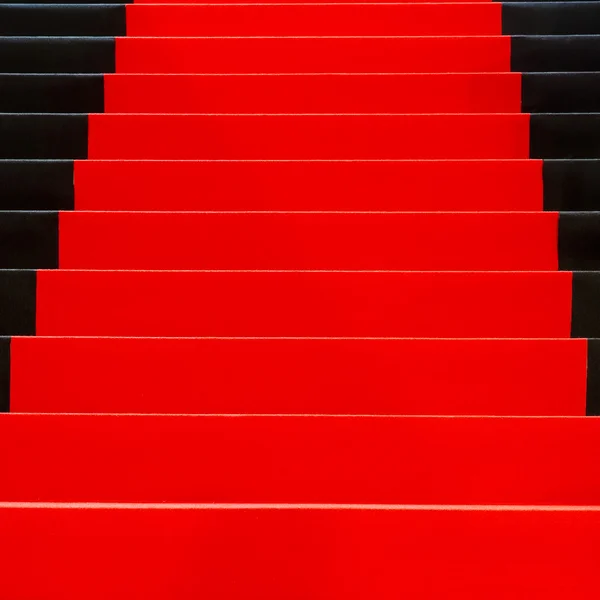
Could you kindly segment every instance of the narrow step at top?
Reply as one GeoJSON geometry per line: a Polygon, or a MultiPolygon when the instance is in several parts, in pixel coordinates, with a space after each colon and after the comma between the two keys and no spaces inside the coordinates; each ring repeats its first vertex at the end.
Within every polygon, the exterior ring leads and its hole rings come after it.
{"type": "Polygon", "coordinates": [[[327,35],[497,35],[502,34],[501,5],[490,2],[480,4],[376,3],[349,4],[343,3],[208,4],[103,6],[59,5],[0,5],[0,35],[135,36],[159,37],[178,36],[327,35]]]}
{"type": "Polygon", "coordinates": [[[100,502],[287,503],[475,504],[566,505],[597,505],[600,501],[600,469],[595,452],[600,434],[600,419],[587,418],[399,417],[246,415],[184,416],[114,415],[36,415],[0,414],[0,454],[12,457],[5,463],[0,481],[0,501],[100,502]]]}

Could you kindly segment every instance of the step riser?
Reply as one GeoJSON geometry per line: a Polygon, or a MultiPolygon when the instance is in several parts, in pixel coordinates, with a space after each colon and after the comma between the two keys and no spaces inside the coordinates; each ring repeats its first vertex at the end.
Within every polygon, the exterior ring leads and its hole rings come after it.
{"type": "Polygon", "coordinates": [[[598,512],[423,511],[381,510],[159,510],[63,509],[5,508],[0,510],[0,525],[6,543],[0,546],[0,559],[6,570],[3,576],[3,590],[14,599],[41,597],[56,600],[103,599],[118,591],[124,596],[163,599],[177,590],[177,598],[296,598],[363,599],[372,595],[384,600],[401,597],[422,598],[440,597],[451,598],[482,597],[496,599],[519,595],[526,588],[545,598],[559,599],[565,591],[571,598],[588,599],[595,587],[593,550],[600,542],[600,517],[598,512]],[[502,582],[502,586],[490,586],[490,580],[502,582]]]}
{"type": "Polygon", "coordinates": [[[60,113],[373,113],[540,113],[600,112],[600,73],[479,73],[475,74],[412,74],[211,75],[0,75],[0,111],[5,112],[60,113]]]}
{"type": "Polygon", "coordinates": [[[95,159],[388,159],[485,158],[529,158],[529,115],[427,115],[355,116],[348,115],[326,116],[230,116],[90,115],[89,123],[88,158],[95,159]]]}
{"type": "Polygon", "coordinates": [[[368,160],[397,159],[404,160],[564,158],[600,158],[600,113],[587,114],[541,114],[409,115],[403,114],[327,115],[118,115],[112,114],[80,115],[30,115],[0,114],[0,124],[5,136],[0,141],[0,158],[49,159],[204,160],[368,160]]]}
{"type": "Polygon", "coordinates": [[[12,460],[5,461],[0,487],[1,501],[112,502],[257,502],[427,504],[498,504],[597,505],[600,501],[600,470],[595,451],[600,433],[600,420],[588,418],[376,417],[211,416],[41,415],[0,414],[0,450],[12,460]]]}
{"type": "MultiPolygon", "coordinates": [[[[587,351],[587,340],[543,341],[484,340],[470,341],[448,340],[189,339],[185,340],[133,339],[14,338],[10,345],[10,365],[6,347],[0,363],[6,374],[0,392],[0,404],[14,412],[117,413],[221,413],[241,414],[251,411],[264,414],[393,414],[585,415],[588,389],[588,412],[594,410],[594,384],[600,374],[600,366],[587,351]]],[[[598,346],[597,340],[590,340],[590,354],[598,346]]]]}
{"type": "Polygon", "coordinates": [[[313,4],[263,5],[257,4],[169,5],[89,6],[39,6],[0,5],[0,35],[11,36],[43,35],[62,36],[150,36],[281,35],[487,35],[533,35],[592,34],[600,32],[600,6],[597,2],[477,3],[451,3],[432,4],[423,3],[347,5],[341,4],[313,4]]]}
{"type": "Polygon", "coordinates": [[[600,282],[598,273],[429,273],[407,272],[269,272],[69,271],[1,271],[2,303],[0,335],[88,335],[111,336],[223,336],[444,337],[600,337],[600,325],[595,307],[598,301],[600,282]]]}

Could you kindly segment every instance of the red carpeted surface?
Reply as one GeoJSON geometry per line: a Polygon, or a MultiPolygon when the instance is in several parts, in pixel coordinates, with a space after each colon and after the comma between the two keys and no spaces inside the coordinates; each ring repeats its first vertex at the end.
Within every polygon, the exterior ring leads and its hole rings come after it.
{"type": "MultiPolygon", "coordinates": [[[[598,216],[545,207],[550,187],[545,158],[598,158],[592,119],[572,132],[523,111],[528,78],[515,70],[516,59],[538,55],[506,34],[505,6],[496,2],[424,3],[153,4],[144,0],[99,13],[114,19],[112,38],[47,38],[48,56],[30,50],[43,38],[2,38],[0,48],[31,44],[20,69],[53,74],[59,63],[75,77],[44,88],[51,101],[68,93],[82,98],[83,114],[36,115],[34,132],[23,115],[0,115],[0,129],[18,154],[5,159],[66,158],[71,208],[0,215],[0,330],[16,314],[0,342],[0,411],[0,482],[0,598],[10,600],[141,599],[407,599],[594,598],[597,585],[595,550],[600,542],[600,431],[599,408],[599,273],[577,271],[596,268],[598,216]],[[59,62],[76,51],[82,63],[59,62]]],[[[567,171],[563,178],[575,192],[587,186],[567,171]]],[[[9,88],[37,89],[31,76],[9,88]]]]}
{"type": "Polygon", "coordinates": [[[143,211],[264,210],[413,211],[540,211],[543,207],[542,161],[524,160],[406,161],[313,161],[76,161],[74,170],[75,190],[75,206],[76,210],[143,211]]]}

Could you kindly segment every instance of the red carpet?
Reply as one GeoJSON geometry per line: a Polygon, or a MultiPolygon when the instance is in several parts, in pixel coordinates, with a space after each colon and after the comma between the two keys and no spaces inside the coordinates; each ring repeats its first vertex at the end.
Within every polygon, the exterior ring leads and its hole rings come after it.
{"type": "Polygon", "coordinates": [[[578,3],[422,2],[391,3],[155,4],[143,0],[126,4],[0,6],[0,115],[0,183],[9,200],[0,205],[0,412],[0,575],[1,600],[192,599],[220,600],[587,599],[597,597],[596,555],[600,537],[600,377],[600,243],[598,114],[600,9],[578,3]]]}
{"type": "Polygon", "coordinates": [[[163,211],[167,208],[174,211],[229,210],[275,210],[288,211],[321,210],[355,211],[359,210],[388,211],[535,211],[543,208],[542,162],[533,160],[397,161],[205,161],[201,162],[171,161],[92,161],[75,162],[75,205],[78,210],[130,210],[163,211]]]}

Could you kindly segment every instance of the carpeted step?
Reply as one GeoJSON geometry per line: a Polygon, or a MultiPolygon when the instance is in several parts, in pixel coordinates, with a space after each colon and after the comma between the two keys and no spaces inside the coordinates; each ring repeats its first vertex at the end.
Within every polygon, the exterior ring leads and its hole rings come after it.
{"type": "Polygon", "coordinates": [[[281,74],[227,75],[52,75],[16,74],[0,75],[0,108],[1,112],[75,113],[79,112],[142,113],[473,113],[548,112],[600,112],[600,73],[506,73],[436,74],[281,74]]]}
{"type": "Polygon", "coordinates": [[[509,113],[521,111],[521,75],[516,73],[491,74],[395,74],[213,75],[107,75],[104,80],[104,109],[110,113],[410,113],[509,113]]]}
{"type": "MultiPolygon", "coordinates": [[[[167,159],[378,159],[527,158],[529,154],[529,116],[521,114],[492,115],[192,115],[73,115],[10,114],[0,114],[0,158],[14,158],[167,159]]],[[[589,128],[581,133],[593,142],[593,132],[589,128]]],[[[568,121],[559,120],[563,127],[568,127],[568,121]]],[[[543,136],[546,132],[543,126],[538,135],[543,136]]],[[[553,143],[546,136],[543,143],[553,143]]],[[[542,144],[538,143],[535,147],[539,152],[542,144]]]]}
{"type": "Polygon", "coordinates": [[[502,35],[502,5],[492,2],[460,4],[448,3],[433,4],[423,3],[376,4],[309,3],[305,4],[177,4],[164,5],[156,4],[138,5],[132,4],[126,7],[127,35],[133,37],[179,37],[234,36],[428,36],[502,35]]]}
{"type": "Polygon", "coordinates": [[[507,37],[325,37],[264,37],[238,38],[234,37],[206,38],[117,38],[116,43],[116,71],[123,73],[235,73],[359,72],[494,72],[510,70],[511,39],[507,37]]]}
{"type": "Polygon", "coordinates": [[[27,415],[2,413],[0,417],[0,450],[12,459],[5,462],[0,483],[1,501],[112,502],[293,502],[309,503],[510,504],[594,505],[600,503],[600,469],[595,452],[600,434],[600,419],[581,417],[440,417],[237,415],[27,415]]]}
{"type": "Polygon", "coordinates": [[[467,211],[542,210],[569,211],[600,210],[600,166],[596,160],[544,160],[454,161],[118,161],[32,161],[4,160],[0,163],[0,180],[3,191],[0,201],[4,210],[68,210],[74,207],[81,210],[269,210],[354,210],[467,211]]]}
{"type": "Polygon", "coordinates": [[[146,213],[100,212],[62,212],[58,220],[56,213],[0,213],[0,239],[9,255],[0,260],[0,268],[46,268],[57,255],[59,267],[67,269],[88,269],[269,270],[273,269],[314,270],[378,270],[549,271],[557,269],[560,259],[572,269],[580,262],[585,268],[600,269],[600,234],[600,213],[570,215],[563,227],[558,224],[558,213],[346,213],[322,212],[292,213],[272,212],[146,213]],[[560,229],[567,229],[567,235],[556,235],[560,229]],[[583,240],[582,231],[588,232],[583,240]]]}
{"type": "Polygon", "coordinates": [[[600,317],[596,310],[600,293],[600,275],[594,272],[487,272],[291,271],[73,271],[67,270],[23,271],[0,271],[1,307],[0,335],[94,336],[219,337],[484,337],[600,337],[600,317]]]}
{"type": "Polygon", "coordinates": [[[325,212],[123,212],[10,212],[0,212],[0,268],[131,270],[334,270],[507,271],[600,270],[600,212],[569,213],[535,212],[325,212]]]}
{"type": "Polygon", "coordinates": [[[5,373],[0,389],[0,406],[13,412],[231,414],[242,414],[251,411],[263,414],[308,414],[571,415],[598,414],[600,407],[600,340],[530,340],[366,339],[198,338],[176,339],[142,338],[59,338],[25,337],[0,340],[0,372],[5,373]]]}
{"type": "MultiPolygon", "coordinates": [[[[443,210],[541,210],[543,204],[548,210],[600,210],[600,162],[592,160],[548,160],[543,162],[530,160],[502,161],[212,161],[205,162],[179,161],[76,161],[74,167],[74,207],[83,210],[164,210],[166,199],[170,210],[405,210],[410,211],[443,210]]],[[[44,165],[40,177],[44,177],[49,163],[0,163],[0,174],[17,190],[30,190],[31,180],[38,178],[38,164],[44,165]]],[[[58,197],[63,195],[62,174],[67,165],[56,162],[56,180],[52,187],[58,197]]],[[[64,199],[73,207],[73,195],[64,199]]],[[[16,199],[10,208],[19,208],[16,199]]]]}
{"type": "MultiPolygon", "coordinates": [[[[80,210],[405,210],[411,211],[542,210],[542,161],[166,161],[0,161],[1,206],[3,210],[67,210],[75,207],[80,210]]],[[[545,176],[553,184],[544,192],[559,209],[567,210],[579,200],[599,209],[593,184],[600,172],[594,161],[546,161],[543,166],[545,176]]]]}
{"type": "MultiPolygon", "coordinates": [[[[90,115],[87,158],[98,159],[326,159],[331,158],[356,159],[529,158],[529,116],[520,114],[498,115],[473,115],[90,115]]],[[[588,127],[583,134],[592,142],[594,133],[588,127]]],[[[600,157],[600,137],[598,137],[598,153],[600,157]]],[[[28,124],[28,117],[23,117],[23,123],[28,124]]],[[[566,128],[568,122],[560,120],[566,128]]]]}
{"type": "Polygon", "coordinates": [[[350,72],[354,73],[401,72],[457,72],[600,71],[600,36],[551,36],[525,37],[521,36],[423,37],[264,37],[145,38],[79,37],[0,37],[0,68],[3,73],[108,73],[116,71],[122,73],[245,73],[350,72]]]}
{"type": "Polygon", "coordinates": [[[80,158],[103,159],[203,160],[278,159],[296,160],[317,159],[444,159],[600,158],[600,113],[544,114],[438,114],[419,115],[395,114],[235,114],[156,115],[106,114],[5,114],[0,114],[0,157],[6,159],[51,159],[80,158]]]}
{"type": "Polygon", "coordinates": [[[45,598],[52,600],[101,600],[107,597],[161,599],[175,595],[182,600],[199,598],[324,599],[361,600],[368,597],[391,600],[401,597],[424,599],[435,597],[498,599],[518,596],[525,588],[545,598],[588,599],[596,588],[594,551],[600,541],[600,514],[595,508],[531,507],[274,506],[90,505],[32,504],[3,504],[0,509],[0,524],[5,542],[0,548],[0,559],[4,565],[3,588],[12,599],[45,598]]]}
{"type": "Polygon", "coordinates": [[[325,4],[320,3],[308,4],[150,4],[108,5],[64,4],[0,4],[0,36],[141,36],[154,37],[177,36],[260,35],[426,35],[563,35],[600,33],[600,2],[527,2],[421,3],[325,4]]]}

